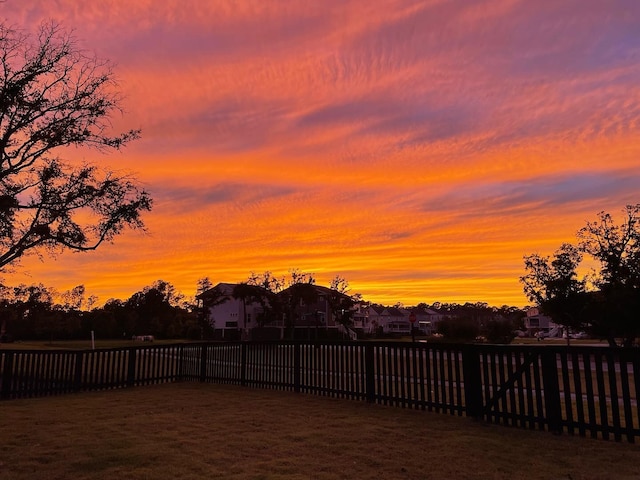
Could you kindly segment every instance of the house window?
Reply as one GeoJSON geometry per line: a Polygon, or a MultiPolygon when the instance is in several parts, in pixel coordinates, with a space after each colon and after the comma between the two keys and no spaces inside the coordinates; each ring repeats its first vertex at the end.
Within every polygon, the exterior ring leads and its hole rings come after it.
{"type": "Polygon", "coordinates": [[[251,321],[251,314],[247,314],[247,323],[250,323],[251,321]]]}
{"type": "Polygon", "coordinates": [[[537,318],[535,318],[531,317],[533,318],[529,318],[529,323],[530,327],[534,328],[535,327],[539,327],[539,319],[537,318]]]}
{"type": "Polygon", "coordinates": [[[237,328],[238,326],[238,322],[233,321],[229,321],[225,323],[226,328],[237,328]]]}

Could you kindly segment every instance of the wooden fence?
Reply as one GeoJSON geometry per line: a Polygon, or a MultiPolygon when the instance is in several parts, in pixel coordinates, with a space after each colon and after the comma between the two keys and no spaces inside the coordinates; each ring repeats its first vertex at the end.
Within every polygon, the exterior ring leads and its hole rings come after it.
{"type": "Polygon", "coordinates": [[[0,350],[0,399],[7,399],[51,395],[82,391],[111,389],[166,382],[187,381],[236,384],[249,387],[278,389],[472,417],[489,422],[524,428],[633,442],[640,436],[640,417],[636,395],[640,388],[640,349],[613,349],[602,347],[516,346],[369,342],[316,343],[249,342],[220,344],[206,343],[135,347],[87,351],[36,351],[0,350]]]}

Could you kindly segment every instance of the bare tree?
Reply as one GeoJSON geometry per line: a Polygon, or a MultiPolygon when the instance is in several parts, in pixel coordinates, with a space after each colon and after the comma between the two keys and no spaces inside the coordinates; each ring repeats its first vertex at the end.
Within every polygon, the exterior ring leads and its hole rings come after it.
{"type": "Polygon", "coordinates": [[[95,249],[105,241],[110,241],[126,227],[137,229],[145,228],[140,213],[150,209],[152,202],[148,193],[138,187],[134,179],[128,175],[102,170],[91,164],[71,165],[57,155],[67,147],[90,146],[102,152],[119,150],[130,141],[139,137],[139,130],[133,130],[113,136],[109,134],[111,115],[120,111],[120,97],[110,63],[85,54],[77,47],[72,36],[54,23],[43,24],[34,36],[0,23],[0,269],[14,262],[26,253],[46,251],[56,253],[65,250],[86,251],[95,249]]]}
{"type": "Polygon", "coordinates": [[[314,285],[316,282],[314,273],[304,272],[296,268],[289,271],[290,277],[288,284],[289,287],[294,285],[301,284],[307,284],[314,285]]]}

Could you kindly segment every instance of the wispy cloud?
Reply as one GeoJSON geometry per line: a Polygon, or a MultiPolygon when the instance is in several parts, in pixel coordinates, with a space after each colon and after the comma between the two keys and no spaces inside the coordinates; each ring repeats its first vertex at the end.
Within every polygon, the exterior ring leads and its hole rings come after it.
{"type": "MultiPolygon", "coordinates": [[[[460,2],[388,0],[268,1],[125,1],[82,2],[61,0],[51,3],[27,0],[4,2],[0,18],[29,29],[50,17],[75,30],[79,45],[115,62],[127,112],[114,120],[114,129],[142,128],[144,137],[119,155],[99,161],[136,172],[156,199],[156,208],[148,217],[149,235],[127,235],[92,255],[63,255],[54,263],[24,262],[33,277],[69,288],[69,282],[84,283],[102,296],[127,295],[158,278],[174,282],[180,288],[191,291],[199,275],[232,282],[260,269],[285,272],[294,267],[315,271],[322,278],[345,273],[356,290],[381,301],[483,300],[498,303],[525,303],[517,278],[522,272],[522,254],[571,240],[577,228],[598,211],[637,202],[640,179],[640,3],[633,1],[570,0],[566,1],[485,0],[460,2]]],[[[94,158],[84,150],[67,155],[94,158]]]]}

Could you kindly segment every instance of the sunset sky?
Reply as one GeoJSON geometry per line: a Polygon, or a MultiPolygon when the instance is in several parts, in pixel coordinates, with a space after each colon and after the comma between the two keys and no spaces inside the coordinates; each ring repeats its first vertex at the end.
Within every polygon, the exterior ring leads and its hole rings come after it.
{"type": "Polygon", "coordinates": [[[625,204],[640,203],[640,0],[567,0],[409,1],[401,0],[325,1],[101,0],[7,0],[0,4],[0,20],[33,32],[43,20],[53,19],[74,32],[81,47],[115,63],[125,114],[112,120],[117,131],[141,127],[143,137],[116,155],[70,149],[64,157],[94,162],[119,171],[132,171],[154,198],[154,210],[145,217],[148,233],[130,231],[92,253],[66,253],[54,259],[29,257],[3,278],[5,284],[40,283],[63,290],[82,284],[103,303],[111,297],[125,298],[160,278],[192,296],[198,279],[207,275],[213,283],[244,281],[252,271],[282,275],[294,268],[314,273],[320,285],[341,274],[365,299],[385,304],[484,301],[492,305],[527,305],[518,279],[523,273],[523,256],[532,253],[551,254],[562,242],[575,240],[575,232],[604,209],[619,217],[625,204]]]}

